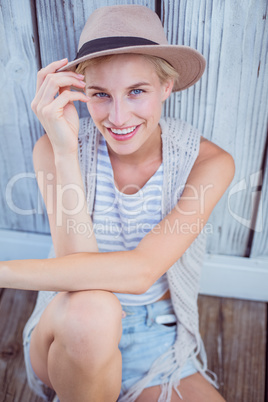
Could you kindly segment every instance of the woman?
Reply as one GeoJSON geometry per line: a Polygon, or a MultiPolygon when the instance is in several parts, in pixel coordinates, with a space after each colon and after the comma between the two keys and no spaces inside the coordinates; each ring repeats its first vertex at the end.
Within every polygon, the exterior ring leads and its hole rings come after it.
{"type": "Polygon", "coordinates": [[[47,132],[36,144],[33,155],[35,168],[47,210],[56,258],[44,260],[10,261],[1,264],[0,277],[2,287],[40,290],[38,299],[36,307],[24,330],[25,359],[30,386],[44,398],[49,388],[53,388],[61,401],[179,401],[181,396],[186,401],[224,401],[210,383],[216,384],[207,374],[206,358],[198,328],[197,296],[199,274],[205,247],[205,225],[214,207],[232,180],[234,169],[232,157],[214,144],[206,140],[189,124],[173,119],[161,119],[162,105],[172,92],[185,89],[200,79],[206,63],[198,51],[182,46],[168,46],[161,23],[155,13],[143,6],[132,5],[99,8],[90,16],[81,35],[77,59],[69,63],[65,60],[55,62],[38,72],[36,95],[31,106],[47,132]],[[72,101],[86,102],[91,117],[80,121],[72,101]]]}

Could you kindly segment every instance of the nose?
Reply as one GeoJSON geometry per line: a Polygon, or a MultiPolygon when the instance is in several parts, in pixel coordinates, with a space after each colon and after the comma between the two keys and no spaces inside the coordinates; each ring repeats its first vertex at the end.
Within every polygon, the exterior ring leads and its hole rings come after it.
{"type": "Polygon", "coordinates": [[[116,127],[122,127],[127,125],[125,124],[129,121],[130,111],[127,102],[122,99],[113,99],[110,106],[109,115],[109,120],[112,125],[116,127]]]}

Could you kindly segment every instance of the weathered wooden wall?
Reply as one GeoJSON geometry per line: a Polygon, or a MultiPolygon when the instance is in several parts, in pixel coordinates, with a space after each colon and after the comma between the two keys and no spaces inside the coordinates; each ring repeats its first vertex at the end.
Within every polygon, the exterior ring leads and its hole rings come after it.
{"type": "MultiPolygon", "coordinates": [[[[267,61],[268,39],[268,26],[266,18],[268,4],[266,0],[228,0],[222,1],[188,0],[164,0],[162,4],[162,18],[170,42],[183,44],[195,47],[204,55],[207,61],[207,69],[202,79],[194,87],[173,96],[166,107],[166,113],[172,116],[179,116],[195,125],[203,132],[205,137],[213,141],[231,153],[236,161],[236,175],[230,188],[215,209],[210,221],[213,226],[213,235],[209,237],[208,250],[213,253],[243,256],[249,253],[248,246],[251,230],[255,228],[254,213],[258,208],[258,199],[252,199],[252,194],[256,189],[258,183],[253,175],[261,170],[263,161],[267,133],[268,75],[267,61]],[[244,189],[236,185],[243,180],[244,189]]],[[[267,188],[263,188],[263,198],[267,195],[267,188]]],[[[267,244],[267,231],[262,241],[267,244]]],[[[260,254],[256,251],[255,256],[260,254]]]]}
{"type": "Polygon", "coordinates": [[[35,79],[39,66],[39,60],[36,43],[38,39],[36,32],[32,6],[29,0],[14,1],[10,2],[1,0],[0,5],[0,73],[0,102],[1,106],[0,113],[0,176],[0,227],[26,231],[48,231],[48,226],[45,222],[45,215],[27,212],[37,207],[37,186],[34,179],[31,154],[34,144],[43,131],[31,110],[30,104],[35,92],[35,79]],[[6,197],[6,190],[10,192],[6,197]]]}
{"type": "MultiPolygon", "coordinates": [[[[47,220],[42,210],[36,184],[34,183],[31,153],[34,144],[43,131],[30,109],[30,103],[35,91],[35,77],[38,69],[52,61],[66,56],[71,59],[75,56],[79,35],[86,19],[95,8],[105,5],[120,4],[142,4],[159,11],[170,42],[193,46],[203,53],[207,60],[207,69],[201,81],[188,90],[173,96],[165,107],[165,114],[184,119],[198,127],[206,137],[224,148],[232,154],[236,163],[236,174],[232,184],[216,208],[211,218],[213,234],[209,239],[208,252],[241,256],[267,256],[268,233],[267,229],[268,211],[264,201],[268,194],[267,177],[268,167],[263,171],[267,131],[268,80],[267,58],[268,50],[267,0],[158,0],[130,1],[108,0],[94,1],[18,0],[0,0],[0,44],[0,100],[1,104],[0,117],[1,154],[0,167],[0,228],[45,233],[49,231],[47,220]],[[263,183],[261,199],[258,186],[262,179],[263,183]],[[6,188],[12,190],[6,198],[6,188]],[[12,187],[11,178],[17,179],[12,187]],[[25,211],[15,211],[15,206],[25,211]],[[36,209],[35,213],[30,213],[30,209],[36,209]],[[20,180],[18,174],[25,175],[20,180]]],[[[85,115],[85,108],[78,107],[80,115],[85,115]]]]}

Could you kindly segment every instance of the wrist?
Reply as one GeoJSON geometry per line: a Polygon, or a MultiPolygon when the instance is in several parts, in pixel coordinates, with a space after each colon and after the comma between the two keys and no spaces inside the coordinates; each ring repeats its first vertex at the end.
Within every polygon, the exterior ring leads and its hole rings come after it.
{"type": "Polygon", "coordinates": [[[70,163],[71,165],[74,164],[79,163],[78,156],[78,151],[77,149],[75,150],[67,153],[57,152],[54,151],[54,158],[56,169],[58,165],[59,166],[65,166],[69,168],[70,168],[70,163]]]}

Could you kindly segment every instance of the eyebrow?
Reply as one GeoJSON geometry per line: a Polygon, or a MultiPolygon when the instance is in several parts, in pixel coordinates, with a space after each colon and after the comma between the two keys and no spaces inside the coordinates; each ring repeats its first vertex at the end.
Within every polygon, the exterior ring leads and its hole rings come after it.
{"type": "MultiPolygon", "coordinates": [[[[147,82],[140,82],[136,83],[126,88],[128,89],[128,90],[139,87],[144,86],[150,86],[151,84],[147,82]]],[[[105,88],[98,86],[92,85],[91,87],[91,85],[86,88],[88,89],[92,89],[104,92],[105,92],[109,91],[105,88]]]]}

